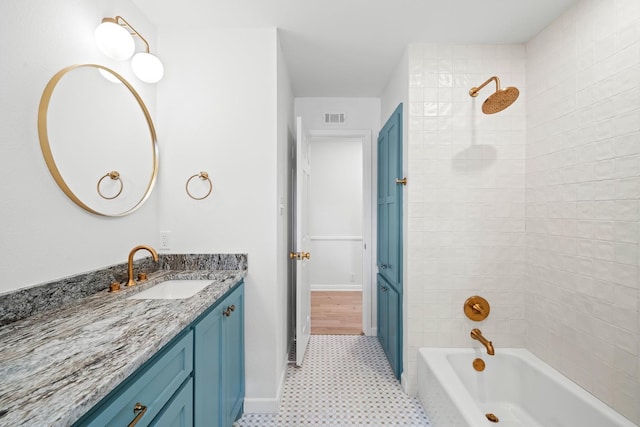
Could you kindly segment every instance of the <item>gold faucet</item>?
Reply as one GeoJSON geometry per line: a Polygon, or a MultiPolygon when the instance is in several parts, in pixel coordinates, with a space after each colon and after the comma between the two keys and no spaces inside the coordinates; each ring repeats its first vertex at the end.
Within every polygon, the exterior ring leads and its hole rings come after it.
{"type": "Polygon", "coordinates": [[[151,246],[145,245],[141,245],[133,248],[130,252],[128,258],[128,280],[126,286],[136,286],[136,281],[134,280],[133,269],[133,260],[135,253],[139,250],[143,249],[148,251],[152,256],[154,261],[158,263],[158,255],[156,251],[151,246]]]}
{"type": "Polygon", "coordinates": [[[487,340],[482,334],[482,333],[479,329],[475,328],[470,332],[471,338],[472,338],[479,341],[486,347],[487,353],[489,355],[494,355],[495,353],[494,348],[491,341],[487,340]]]}

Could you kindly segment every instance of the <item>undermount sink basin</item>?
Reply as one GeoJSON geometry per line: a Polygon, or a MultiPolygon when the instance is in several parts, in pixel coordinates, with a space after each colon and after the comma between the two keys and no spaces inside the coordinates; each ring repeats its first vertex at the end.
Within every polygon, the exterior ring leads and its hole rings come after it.
{"type": "Polygon", "coordinates": [[[190,280],[168,280],[160,283],[148,289],[128,297],[128,299],[183,299],[190,298],[210,284],[212,283],[212,280],[190,280]]]}

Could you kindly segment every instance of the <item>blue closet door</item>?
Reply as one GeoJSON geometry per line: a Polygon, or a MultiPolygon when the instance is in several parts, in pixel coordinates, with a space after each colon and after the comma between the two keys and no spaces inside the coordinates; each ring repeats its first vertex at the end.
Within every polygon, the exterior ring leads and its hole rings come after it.
{"type": "Polygon", "coordinates": [[[377,261],[378,273],[388,286],[378,286],[378,334],[396,376],[400,377],[402,366],[402,206],[403,185],[396,181],[402,178],[402,104],[400,104],[388,120],[380,132],[377,140],[378,168],[377,197],[377,261]]]}
{"type": "Polygon", "coordinates": [[[401,288],[402,284],[402,197],[403,185],[396,183],[396,179],[402,178],[402,104],[400,104],[379,133],[378,140],[378,192],[377,197],[378,219],[378,243],[377,262],[379,273],[383,275],[385,279],[397,288],[401,288]]]}

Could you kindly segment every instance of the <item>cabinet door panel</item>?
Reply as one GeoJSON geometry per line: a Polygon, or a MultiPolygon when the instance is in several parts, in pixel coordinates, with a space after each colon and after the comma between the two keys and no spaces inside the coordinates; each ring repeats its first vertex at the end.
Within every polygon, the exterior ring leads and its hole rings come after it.
{"type": "Polygon", "coordinates": [[[165,406],[162,411],[151,423],[149,427],[193,427],[193,381],[190,377],[181,388],[165,406]]]}
{"type": "Polygon", "coordinates": [[[132,376],[109,396],[88,419],[81,420],[75,425],[101,427],[107,425],[111,426],[128,425],[135,416],[133,409],[138,402],[147,408],[138,425],[145,425],[157,415],[193,370],[193,335],[190,331],[167,348],[162,350],[143,367],[142,371],[132,376]]]}
{"type": "Polygon", "coordinates": [[[400,296],[396,289],[392,286],[389,286],[387,293],[388,323],[387,350],[387,355],[391,366],[397,379],[399,379],[401,370],[400,361],[401,348],[400,347],[400,324],[401,320],[400,315],[400,296]]]}
{"type": "Polygon", "coordinates": [[[244,284],[242,283],[227,296],[211,311],[195,325],[195,364],[194,426],[199,427],[229,427],[241,412],[244,398],[244,284]]]}
{"type": "Polygon", "coordinates": [[[377,279],[377,315],[378,337],[382,347],[386,354],[388,351],[388,331],[389,325],[388,314],[388,293],[385,289],[389,286],[379,273],[377,279]]]}
{"type": "Polygon", "coordinates": [[[222,426],[222,377],[223,379],[221,345],[223,333],[223,306],[219,305],[215,308],[195,326],[195,360],[194,369],[195,377],[194,416],[195,426],[205,427],[222,426]]]}
{"type": "Polygon", "coordinates": [[[234,307],[234,309],[224,320],[223,346],[224,358],[224,401],[225,421],[224,425],[231,425],[236,419],[241,412],[244,396],[244,296],[243,287],[240,287],[225,301],[225,307],[234,307]]]}

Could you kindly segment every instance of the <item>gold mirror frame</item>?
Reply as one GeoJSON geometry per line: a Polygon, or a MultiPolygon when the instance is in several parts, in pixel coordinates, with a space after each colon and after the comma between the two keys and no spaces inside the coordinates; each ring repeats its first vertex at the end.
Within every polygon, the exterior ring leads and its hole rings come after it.
{"type": "Polygon", "coordinates": [[[96,64],[79,64],[63,68],[53,76],[45,88],[40,102],[38,116],[38,130],[41,149],[49,171],[60,188],[74,203],[89,212],[100,216],[111,217],[121,217],[136,211],[149,197],[157,179],[158,169],[158,150],[156,133],[151,116],[144,102],[138,93],[126,79],[114,71],[104,66],[96,64]],[[82,67],[89,67],[104,71],[116,77],[133,95],[145,116],[151,137],[153,161],[153,170],[145,191],[142,197],[134,206],[123,212],[114,214],[107,214],[93,209],[77,197],[65,181],[56,164],[51,148],[47,128],[47,118],[50,101],[56,86],[61,79],[69,72],[82,67]]]}

